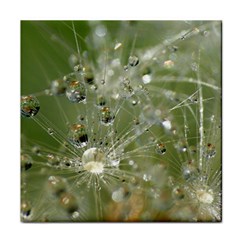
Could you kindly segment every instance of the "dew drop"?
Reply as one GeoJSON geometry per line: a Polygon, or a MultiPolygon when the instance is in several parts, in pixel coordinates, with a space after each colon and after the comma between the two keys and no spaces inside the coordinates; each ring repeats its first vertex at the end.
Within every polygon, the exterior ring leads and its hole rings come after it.
{"type": "Polygon", "coordinates": [[[32,167],[32,159],[30,155],[26,154],[21,154],[21,169],[22,171],[26,171],[32,167]]]}
{"type": "Polygon", "coordinates": [[[196,164],[194,160],[189,160],[188,162],[183,164],[182,171],[183,176],[185,180],[191,180],[195,179],[198,172],[198,170],[196,166],[196,164]]]}
{"type": "Polygon", "coordinates": [[[197,72],[198,70],[198,64],[195,62],[194,61],[191,65],[191,67],[192,71],[197,72]]]}
{"type": "Polygon", "coordinates": [[[85,170],[91,173],[99,174],[103,172],[106,159],[105,155],[101,149],[97,148],[90,148],[85,151],[82,156],[82,162],[84,170],[85,170]]]}
{"type": "Polygon", "coordinates": [[[139,63],[139,58],[136,56],[130,56],[128,60],[129,65],[132,67],[134,67],[138,65],[139,63]]]}
{"type": "Polygon", "coordinates": [[[70,143],[74,146],[78,148],[81,148],[86,146],[88,142],[88,136],[86,132],[86,128],[85,125],[81,124],[73,124],[72,126],[71,124],[68,134],[68,139],[70,143]]]}
{"type": "Polygon", "coordinates": [[[189,147],[189,150],[191,154],[196,154],[197,152],[197,150],[196,146],[193,145],[189,147]]]}
{"type": "Polygon", "coordinates": [[[187,150],[187,146],[188,146],[186,141],[184,140],[179,140],[177,144],[175,146],[179,152],[186,152],[187,150]]]}
{"type": "Polygon", "coordinates": [[[111,112],[109,107],[103,107],[100,111],[100,120],[103,125],[107,126],[112,125],[115,117],[113,113],[111,112]]]}
{"type": "Polygon", "coordinates": [[[105,26],[103,25],[98,25],[95,30],[95,34],[99,37],[101,38],[105,36],[107,32],[107,30],[105,26]]]}
{"type": "Polygon", "coordinates": [[[75,221],[75,219],[79,218],[80,214],[78,211],[74,211],[72,214],[72,217],[75,221]]]}
{"type": "Polygon", "coordinates": [[[73,194],[69,193],[63,193],[62,195],[61,193],[60,200],[60,206],[70,214],[72,214],[76,211],[78,210],[78,206],[76,197],[73,194]]]}
{"type": "Polygon", "coordinates": [[[26,201],[22,201],[21,204],[21,216],[23,220],[25,220],[29,218],[31,214],[32,210],[32,206],[31,206],[30,202],[26,201]]]}
{"type": "Polygon", "coordinates": [[[92,84],[94,83],[94,75],[92,70],[90,66],[85,66],[83,69],[83,77],[85,82],[91,85],[92,84]]]}
{"type": "Polygon", "coordinates": [[[51,86],[50,89],[52,94],[56,96],[62,95],[66,93],[65,92],[67,87],[67,85],[65,81],[61,79],[56,79],[58,80],[55,80],[51,82],[51,86]]]}
{"type": "Polygon", "coordinates": [[[120,187],[120,188],[116,190],[112,193],[112,197],[113,201],[118,202],[116,203],[121,202],[127,200],[130,196],[131,194],[128,188],[126,187],[120,187]]]}
{"type": "Polygon", "coordinates": [[[144,84],[146,84],[150,83],[152,79],[151,75],[147,74],[146,74],[142,76],[142,80],[144,84]]]}
{"type": "Polygon", "coordinates": [[[40,104],[38,100],[35,96],[21,96],[21,116],[24,117],[28,117],[35,116],[38,112],[40,108],[40,104]]]}
{"type": "Polygon", "coordinates": [[[48,128],[47,131],[49,135],[53,135],[54,134],[54,130],[52,128],[48,128]]]}
{"type": "Polygon", "coordinates": [[[216,149],[214,145],[210,143],[208,143],[204,148],[204,156],[208,159],[215,157],[216,153],[216,149]]]}
{"type": "Polygon", "coordinates": [[[48,187],[52,194],[58,197],[63,193],[67,192],[66,191],[66,183],[65,179],[58,176],[50,176],[48,179],[48,187]]]}
{"type": "Polygon", "coordinates": [[[78,81],[74,80],[70,82],[69,81],[66,91],[66,96],[71,102],[75,103],[79,103],[85,101],[86,97],[86,91],[84,85],[78,81]]]}
{"type": "Polygon", "coordinates": [[[106,105],[106,100],[104,96],[100,95],[97,97],[96,104],[98,107],[102,107],[106,105]]]}
{"type": "Polygon", "coordinates": [[[174,188],[172,192],[173,197],[178,200],[180,200],[184,198],[185,196],[184,189],[178,186],[174,188]]]}
{"type": "Polygon", "coordinates": [[[158,143],[156,146],[156,152],[161,155],[164,155],[166,152],[166,148],[165,144],[161,143],[158,143]]]}
{"type": "Polygon", "coordinates": [[[164,63],[164,67],[168,69],[170,69],[174,67],[174,62],[171,60],[166,60],[164,63]]]}
{"type": "Polygon", "coordinates": [[[47,153],[46,159],[47,157],[48,164],[51,166],[58,166],[60,162],[59,158],[56,156],[50,153],[48,155],[47,153]]]}

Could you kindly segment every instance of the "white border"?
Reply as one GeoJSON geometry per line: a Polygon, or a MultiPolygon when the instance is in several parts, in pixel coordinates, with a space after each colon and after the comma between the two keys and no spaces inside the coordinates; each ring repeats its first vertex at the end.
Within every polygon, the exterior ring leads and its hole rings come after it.
{"type": "Polygon", "coordinates": [[[238,178],[240,169],[239,165],[240,159],[239,154],[240,142],[238,137],[240,120],[238,112],[240,103],[239,72],[240,59],[239,48],[240,41],[239,34],[239,8],[236,1],[218,1],[202,0],[196,1],[190,0],[172,1],[137,1],[133,0],[125,1],[106,1],[102,0],[96,1],[89,0],[85,1],[49,1],[44,0],[38,1],[23,1],[7,1],[1,2],[1,39],[0,49],[1,57],[1,101],[1,130],[0,181],[1,185],[0,206],[0,230],[1,239],[58,239],[80,239],[84,238],[91,239],[148,239],[152,238],[175,239],[223,239],[232,236],[237,239],[240,234],[238,229],[240,213],[239,206],[240,196],[239,180],[238,178]],[[19,218],[19,158],[20,147],[19,142],[20,136],[19,132],[20,124],[19,109],[20,79],[20,20],[29,20],[31,19],[110,19],[174,20],[181,20],[185,19],[192,20],[223,20],[223,141],[223,174],[224,178],[223,187],[224,200],[223,205],[223,223],[217,224],[106,224],[21,224],[19,218]]]}

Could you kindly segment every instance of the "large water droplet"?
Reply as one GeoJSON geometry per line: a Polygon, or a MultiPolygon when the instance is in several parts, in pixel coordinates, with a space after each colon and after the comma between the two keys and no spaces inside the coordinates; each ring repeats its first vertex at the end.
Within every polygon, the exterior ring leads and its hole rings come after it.
{"type": "Polygon", "coordinates": [[[74,146],[78,148],[81,148],[86,146],[88,142],[88,134],[87,136],[85,125],[81,124],[75,124],[71,125],[69,130],[68,137],[69,142],[74,146]]]}
{"type": "Polygon", "coordinates": [[[35,96],[22,96],[21,99],[21,116],[24,117],[28,117],[35,116],[38,112],[40,108],[40,104],[38,100],[35,96]]]}
{"type": "Polygon", "coordinates": [[[100,120],[103,125],[107,126],[112,125],[115,117],[113,113],[111,112],[109,107],[103,107],[100,111],[100,120]]]}
{"type": "Polygon", "coordinates": [[[75,103],[79,103],[85,101],[86,97],[86,91],[84,85],[78,81],[74,80],[70,82],[69,82],[67,87],[66,94],[67,98],[72,102],[75,103]]]}
{"type": "Polygon", "coordinates": [[[87,149],[83,154],[82,158],[82,162],[84,170],[85,170],[92,173],[99,174],[103,172],[106,159],[105,155],[101,149],[95,148],[89,148],[91,149],[87,149]]]}

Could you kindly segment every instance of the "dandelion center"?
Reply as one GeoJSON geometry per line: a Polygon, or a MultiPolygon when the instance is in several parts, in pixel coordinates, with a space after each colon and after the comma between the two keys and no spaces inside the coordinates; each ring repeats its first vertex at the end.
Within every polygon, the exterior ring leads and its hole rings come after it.
{"type": "Polygon", "coordinates": [[[100,149],[96,148],[92,148],[88,149],[83,153],[82,160],[84,170],[85,170],[92,173],[99,174],[103,172],[104,168],[105,159],[105,155],[100,149]]]}
{"type": "Polygon", "coordinates": [[[204,190],[198,190],[196,194],[199,201],[206,204],[211,204],[213,202],[214,198],[212,194],[204,190]]]}

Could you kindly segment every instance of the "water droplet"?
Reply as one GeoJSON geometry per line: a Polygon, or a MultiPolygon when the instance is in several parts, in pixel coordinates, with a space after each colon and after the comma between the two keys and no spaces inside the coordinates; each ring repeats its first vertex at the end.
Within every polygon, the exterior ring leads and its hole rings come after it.
{"type": "Polygon", "coordinates": [[[85,170],[92,173],[99,174],[103,172],[106,159],[105,155],[101,149],[95,148],[90,148],[85,151],[82,156],[82,162],[84,170],[85,170]]]}
{"type": "Polygon", "coordinates": [[[196,164],[194,160],[189,160],[187,163],[183,164],[182,171],[182,172],[184,179],[188,180],[192,180],[196,178],[198,171],[197,166],[196,168],[196,164]]]}
{"type": "Polygon", "coordinates": [[[22,96],[21,99],[21,116],[24,117],[28,117],[35,116],[38,112],[40,108],[40,104],[38,100],[35,96],[22,96]]]}
{"type": "Polygon", "coordinates": [[[69,100],[74,103],[79,103],[85,101],[86,97],[86,93],[84,85],[78,81],[74,80],[70,82],[69,81],[66,91],[66,95],[69,100]]]}
{"type": "Polygon", "coordinates": [[[71,124],[68,134],[68,139],[70,143],[74,146],[78,148],[81,148],[86,146],[88,142],[88,134],[87,136],[85,125],[81,124],[73,124],[72,126],[71,124]]]}
{"type": "Polygon", "coordinates": [[[113,201],[118,202],[116,203],[121,202],[127,200],[130,196],[131,194],[128,188],[126,187],[120,187],[120,188],[116,190],[112,193],[112,197],[113,201]]]}
{"type": "Polygon", "coordinates": [[[174,62],[171,60],[166,60],[164,63],[164,67],[168,69],[170,69],[174,67],[174,62]]]}
{"type": "Polygon", "coordinates": [[[138,101],[136,100],[132,100],[132,105],[134,106],[138,104],[138,101]]]}
{"type": "Polygon", "coordinates": [[[134,67],[138,65],[139,63],[139,58],[136,56],[130,56],[128,60],[129,65],[132,67],[134,67]]]}
{"type": "Polygon", "coordinates": [[[161,122],[161,110],[159,109],[155,110],[155,108],[151,105],[147,104],[149,105],[145,105],[142,110],[141,115],[140,115],[144,122],[146,122],[150,124],[162,123],[161,122]]]}
{"type": "Polygon", "coordinates": [[[124,67],[124,71],[128,71],[128,66],[126,64],[124,67]]]}
{"type": "Polygon", "coordinates": [[[92,84],[94,83],[94,75],[92,70],[90,66],[85,66],[83,69],[83,77],[85,82],[91,85],[92,84]]]}
{"type": "Polygon", "coordinates": [[[74,212],[78,210],[78,206],[76,197],[73,194],[69,193],[62,193],[60,197],[60,206],[64,209],[70,214],[72,215],[74,212]]]}
{"type": "Polygon", "coordinates": [[[39,146],[33,146],[35,147],[31,147],[33,148],[31,149],[33,153],[37,155],[41,155],[41,150],[39,146]]]}
{"type": "Polygon", "coordinates": [[[150,181],[152,178],[153,177],[149,174],[143,174],[143,180],[146,182],[150,181]]]}
{"type": "Polygon", "coordinates": [[[80,214],[78,211],[74,211],[72,214],[72,217],[75,221],[75,219],[79,218],[80,214]]]}
{"type": "Polygon", "coordinates": [[[171,121],[167,119],[165,119],[162,123],[163,126],[166,130],[170,131],[172,127],[171,121]]]}
{"type": "Polygon", "coordinates": [[[210,143],[208,143],[204,148],[204,156],[208,159],[215,157],[216,153],[216,149],[214,145],[210,143]]]}
{"type": "Polygon", "coordinates": [[[103,85],[106,83],[104,78],[103,80],[102,78],[101,83],[103,85]]]}
{"type": "Polygon", "coordinates": [[[50,166],[58,166],[60,162],[60,159],[56,156],[52,154],[48,153],[46,157],[47,157],[47,160],[50,166]]]}
{"type": "Polygon", "coordinates": [[[186,152],[187,151],[187,147],[188,145],[186,141],[184,140],[179,140],[177,144],[175,146],[179,152],[186,152]]]}
{"type": "Polygon", "coordinates": [[[184,189],[178,186],[174,188],[172,193],[174,198],[178,200],[180,200],[184,198],[185,196],[185,194],[184,189]]]}
{"type": "Polygon", "coordinates": [[[206,30],[202,32],[202,33],[204,37],[208,37],[210,34],[210,32],[206,30]]]}
{"type": "Polygon", "coordinates": [[[48,128],[47,130],[48,134],[53,135],[54,134],[54,130],[52,128],[48,128]]]}
{"type": "Polygon", "coordinates": [[[194,61],[191,65],[191,67],[192,71],[197,72],[198,70],[198,64],[195,62],[194,61]]]}
{"type": "Polygon", "coordinates": [[[23,220],[25,220],[29,218],[31,214],[32,210],[32,206],[31,206],[30,202],[26,201],[22,201],[21,204],[21,216],[23,220]]]}
{"type": "Polygon", "coordinates": [[[146,74],[142,76],[142,80],[144,84],[146,84],[150,83],[152,79],[151,75],[147,74],[146,74]]]}
{"type": "Polygon", "coordinates": [[[166,152],[166,148],[165,144],[161,143],[158,143],[156,146],[156,152],[161,155],[164,155],[166,152]]]}
{"type": "Polygon", "coordinates": [[[50,89],[52,94],[56,96],[61,95],[63,95],[65,93],[67,86],[65,81],[61,79],[58,79],[53,81],[52,80],[50,89]]]}
{"type": "Polygon", "coordinates": [[[21,154],[21,169],[22,171],[26,171],[32,167],[32,159],[30,155],[26,154],[21,154]]]}
{"type": "Polygon", "coordinates": [[[196,146],[193,145],[189,147],[189,150],[191,154],[196,154],[197,152],[197,150],[196,146]]]}
{"type": "Polygon", "coordinates": [[[97,36],[102,38],[103,37],[106,35],[107,31],[106,27],[103,25],[98,25],[95,30],[95,33],[97,36]]]}
{"type": "Polygon", "coordinates": [[[106,100],[104,96],[100,95],[97,97],[96,104],[99,108],[100,107],[104,106],[106,104],[106,100]]]}
{"type": "Polygon", "coordinates": [[[53,195],[58,196],[56,197],[60,197],[61,194],[66,192],[66,182],[64,178],[57,176],[50,176],[48,179],[48,185],[49,189],[53,195]]]}
{"type": "Polygon", "coordinates": [[[111,112],[109,107],[103,107],[100,111],[100,119],[102,124],[106,126],[108,126],[112,124],[113,124],[114,119],[115,117],[112,112],[111,112]]]}

